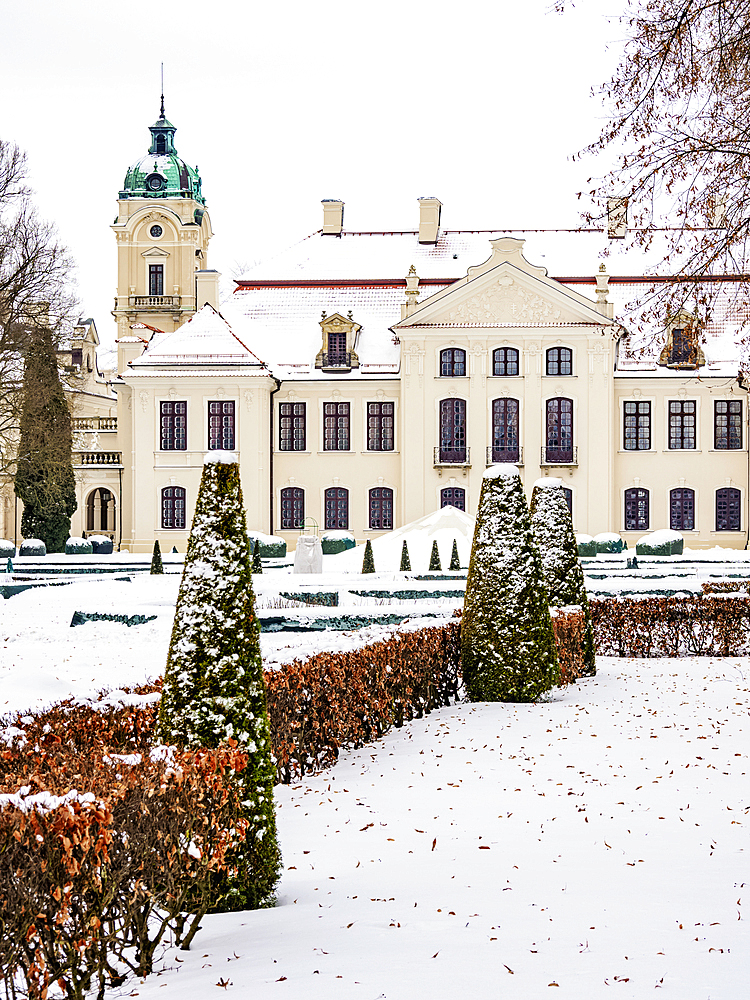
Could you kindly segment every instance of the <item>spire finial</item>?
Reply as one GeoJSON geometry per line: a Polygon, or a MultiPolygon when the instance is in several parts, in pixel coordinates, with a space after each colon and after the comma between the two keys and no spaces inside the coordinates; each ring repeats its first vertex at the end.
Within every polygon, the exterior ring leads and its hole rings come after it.
{"type": "Polygon", "coordinates": [[[163,61],[161,64],[161,98],[160,115],[163,119],[165,117],[164,98],[164,82],[163,61]]]}

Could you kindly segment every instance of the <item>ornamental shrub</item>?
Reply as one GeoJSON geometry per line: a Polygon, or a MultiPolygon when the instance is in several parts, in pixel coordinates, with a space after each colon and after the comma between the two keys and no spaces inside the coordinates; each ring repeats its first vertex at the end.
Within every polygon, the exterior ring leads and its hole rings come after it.
{"type": "Polygon", "coordinates": [[[216,876],[212,909],[226,911],[270,906],[280,874],[281,857],[277,841],[273,798],[274,770],[257,620],[254,609],[251,561],[237,460],[233,453],[211,452],[204,467],[180,585],[159,713],[158,732],[160,740],[186,748],[216,747],[231,740],[248,756],[247,766],[238,777],[249,828],[227,872],[216,876]]]}
{"type": "Polygon", "coordinates": [[[375,572],[374,556],[373,554],[371,541],[369,538],[366,543],[363,560],[362,573],[365,574],[375,572]]]}
{"type": "Polygon", "coordinates": [[[470,700],[532,702],[560,681],[560,673],[541,558],[532,534],[528,510],[517,467],[499,463],[486,472],[483,478],[467,580],[461,634],[461,652],[464,683],[470,700]]]}
{"type": "Polygon", "coordinates": [[[255,539],[255,543],[253,548],[252,563],[252,573],[263,573],[263,571],[260,553],[260,545],[258,539],[255,539]]]}
{"type": "Polygon", "coordinates": [[[4,539],[0,539],[0,559],[15,558],[16,554],[16,548],[14,543],[4,539]]]}
{"type": "Polygon", "coordinates": [[[159,540],[158,539],[154,542],[150,572],[153,575],[163,574],[164,572],[159,540]]]}
{"type": "Polygon", "coordinates": [[[113,554],[113,540],[107,536],[101,535],[89,535],[88,540],[92,546],[94,554],[105,555],[113,554]]]}
{"type": "Polygon", "coordinates": [[[437,542],[437,540],[433,540],[429,567],[429,571],[441,571],[442,569],[439,553],[437,542]]]}
{"type": "Polygon", "coordinates": [[[451,557],[449,568],[450,571],[460,571],[461,568],[456,539],[454,538],[451,557]]]}
{"type": "Polygon", "coordinates": [[[26,538],[22,543],[19,549],[19,556],[32,556],[39,557],[46,556],[47,552],[45,544],[42,540],[35,538],[26,538]]]}
{"type": "Polygon", "coordinates": [[[680,532],[669,529],[661,529],[639,539],[636,545],[636,555],[660,556],[683,555],[684,539],[680,532]]]}
{"type": "Polygon", "coordinates": [[[411,571],[411,566],[407,543],[406,539],[404,539],[402,545],[400,568],[399,566],[401,572],[411,571]]]}
{"type": "Polygon", "coordinates": [[[580,533],[576,535],[578,557],[593,558],[597,555],[597,546],[592,537],[588,535],[580,533]]]}
{"type": "Polygon", "coordinates": [[[618,534],[614,533],[605,532],[593,537],[593,541],[596,547],[596,553],[609,554],[618,554],[627,549],[627,543],[618,534]]]}
{"type": "Polygon", "coordinates": [[[561,488],[563,482],[557,478],[548,477],[538,480],[534,485],[530,508],[531,529],[541,556],[544,582],[549,594],[550,605],[557,607],[576,605],[581,606],[585,619],[583,659],[585,675],[594,675],[596,671],[593,629],[582,569],[578,559],[578,549],[572,523],[571,513],[561,488]]]}
{"type": "Polygon", "coordinates": [[[81,537],[71,537],[66,540],[64,550],[66,555],[88,555],[93,553],[93,546],[90,541],[81,537]]]}

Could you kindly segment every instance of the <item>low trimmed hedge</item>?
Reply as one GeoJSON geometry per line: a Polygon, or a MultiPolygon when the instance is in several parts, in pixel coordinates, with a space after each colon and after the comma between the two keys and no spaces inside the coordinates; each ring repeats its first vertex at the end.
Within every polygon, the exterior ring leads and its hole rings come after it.
{"type": "Polygon", "coordinates": [[[14,543],[5,539],[0,539],[0,560],[5,561],[10,558],[11,559],[16,558],[16,548],[14,543]]]}
{"type": "Polygon", "coordinates": [[[39,557],[46,556],[47,552],[45,543],[38,539],[25,539],[22,543],[18,551],[19,556],[34,556],[39,557]]]}

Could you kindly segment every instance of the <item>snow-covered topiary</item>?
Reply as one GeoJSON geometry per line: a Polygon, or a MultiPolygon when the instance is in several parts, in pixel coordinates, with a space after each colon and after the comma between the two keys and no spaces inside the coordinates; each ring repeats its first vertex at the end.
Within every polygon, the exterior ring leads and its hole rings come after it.
{"type": "Polygon", "coordinates": [[[262,558],[285,558],[287,554],[287,545],[285,539],[279,536],[266,534],[258,531],[250,531],[249,536],[251,551],[256,539],[259,543],[260,547],[260,554],[262,558]]]}
{"type": "Polygon", "coordinates": [[[483,477],[468,575],[461,630],[461,654],[464,683],[470,700],[527,702],[535,700],[559,681],[559,669],[547,591],[543,583],[541,558],[531,532],[528,509],[516,465],[499,464],[490,468],[483,477]]]}
{"type": "Polygon", "coordinates": [[[18,551],[19,556],[46,556],[46,545],[41,539],[29,538],[23,541],[18,551]]]}
{"type": "Polygon", "coordinates": [[[627,548],[627,543],[623,540],[619,534],[611,532],[602,532],[593,537],[593,541],[596,546],[596,553],[611,554],[613,553],[618,554],[627,548]]]}
{"type": "Polygon", "coordinates": [[[104,535],[89,535],[87,539],[91,544],[93,549],[93,554],[108,555],[113,553],[113,543],[112,539],[104,535]]]}
{"type": "Polygon", "coordinates": [[[460,571],[461,567],[458,551],[457,541],[454,537],[449,570],[452,571],[460,571]]]}
{"type": "Polygon", "coordinates": [[[429,571],[441,571],[442,569],[437,542],[437,540],[433,540],[429,567],[429,571]]]}
{"type": "Polygon", "coordinates": [[[636,545],[636,555],[662,556],[683,555],[684,539],[680,532],[670,529],[662,529],[653,532],[639,539],[636,545]]]}
{"type": "Polygon", "coordinates": [[[0,559],[4,560],[10,558],[15,558],[16,554],[16,548],[14,543],[8,540],[0,539],[0,559]]]}
{"type": "Polygon", "coordinates": [[[539,550],[542,562],[544,583],[548,591],[550,604],[557,607],[572,605],[581,606],[586,620],[584,639],[583,657],[585,674],[590,676],[596,673],[594,635],[582,569],[578,559],[578,549],[569,508],[562,490],[562,480],[552,477],[545,477],[534,484],[530,507],[531,530],[539,550]]]}
{"type": "Polygon", "coordinates": [[[256,538],[252,552],[252,573],[254,574],[258,573],[262,574],[263,572],[262,563],[260,553],[260,543],[256,538]]]}
{"type": "Polygon", "coordinates": [[[401,558],[399,570],[402,572],[411,571],[411,566],[408,548],[406,539],[404,539],[402,545],[401,558]]]}
{"type": "Polygon", "coordinates": [[[273,796],[275,778],[257,621],[254,610],[251,564],[238,464],[207,461],[204,468],[178,596],[159,715],[158,739],[184,747],[214,747],[232,738],[249,757],[247,766],[239,775],[249,826],[244,840],[232,849],[233,868],[217,878],[213,910],[236,910],[270,905],[280,872],[280,854],[277,841],[273,796]]]}
{"type": "Polygon", "coordinates": [[[367,538],[363,559],[362,572],[363,574],[374,573],[375,571],[374,559],[371,540],[367,538]]]}
{"type": "Polygon", "coordinates": [[[157,539],[154,543],[152,554],[152,558],[150,570],[150,575],[159,575],[164,573],[163,566],[163,562],[161,553],[159,540],[157,539]]]}
{"type": "Polygon", "coordinates": [[[68,538],[65,544],[65,554],[70,555],[88,555],[93,553],[93,546],[86,538],[72,536],[68,538]]]}
{"type": "Polygon", "coordinates": [[[595,557],[597,552],[596,545],[592,536],[582,533],[576,534],[577,552],[579,557],[595,557]]]}
{"type": "Polygon", "coordinates": [[[356,546],[356,541],[352,532],[342,529],[332,529],[324,532],[321,536],[322,553],[325,555],[332,555],[340,553],[356,546]]]}

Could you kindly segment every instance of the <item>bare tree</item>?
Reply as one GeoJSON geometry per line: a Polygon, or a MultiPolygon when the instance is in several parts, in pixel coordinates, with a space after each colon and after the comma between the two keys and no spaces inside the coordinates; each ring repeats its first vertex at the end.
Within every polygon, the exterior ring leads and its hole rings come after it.
{"type": "MultiPolygon", "coordinates": [[[[750,0],[626,0],[626,10],[618,21],[626,36],[616,74],[596,92],[603,98],[607,121],[598,139],[579,154],[614,154],[614,167],[588,191],[594,207],[584,215],[589,223],[603,219],[607,197],[625,198],[636,245],[656,251],[675,281],[657,286],[652,304],[662,317],[684,306],[708,320],[718,294],[726,295],[727,283],[720,280],[724,274],[741,278],[733,287],[740,292],[741,303],[734,304],[745,315],[750,297],[748,285],[750,237],[750,0]]],[[[560,12],[573,0],[556,0],[555,7],[560,12]]]]}

